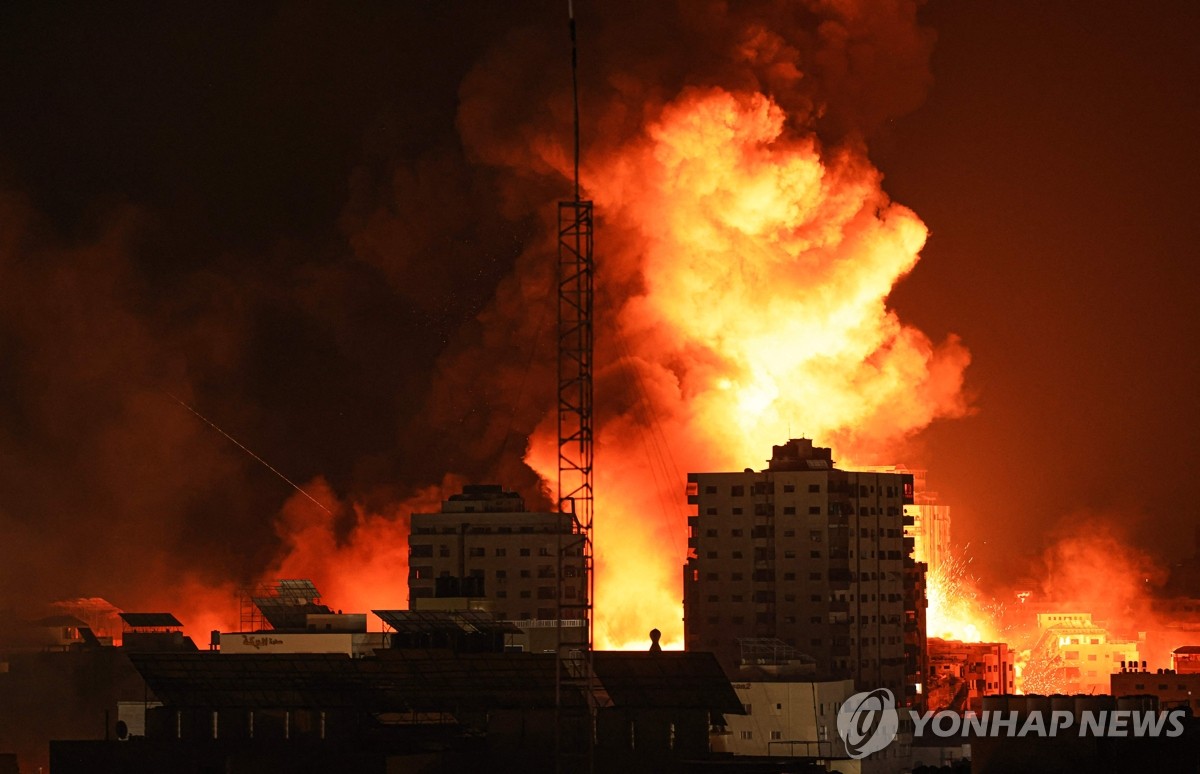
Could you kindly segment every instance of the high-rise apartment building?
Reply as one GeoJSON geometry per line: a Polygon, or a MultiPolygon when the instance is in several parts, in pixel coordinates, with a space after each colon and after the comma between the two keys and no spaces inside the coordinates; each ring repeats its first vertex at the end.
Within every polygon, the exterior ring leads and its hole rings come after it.
{"type": "Polygon", "coordinates": [[[922,654],[906,653],[906,624],[924,612],[923,567],[911,560],[912,539],[904,537],[904,506],[913,502],[913,477],[910,473],[846,471],[835,468],[829,448],[814,447],[810,439],[795,439],[775,448],[767,470],[688,474],[689,502],[695,509],[689,520],[689,557],[684,569],[685,648],[713,651],[732,678],[741,666],[743,642],[774,638],[814,659],[817,675],[853,679],[859,689],[890,688],[900,703],[913,702],[922,654]]]}
{"type": "Polygon", "coordinates": [[[943,564],[951,559],[950,528],[950,506],[939,502],[937,493],[928,491],[925,484],[926,472],[922,470],[914,470],[915,493],[914,503],[905,506],[905,514],[912,517],[910,524],[906,525],[905,534],[915,538],[913,560],[926,564],[931,572],[941,569],[943,564]]]}
{"type": "Polygon", "coordinates": [[[905,505],[903,510],[906,517],[904,535],[913,538],[913,560],[925,564],[931,575],[953,558],[950,540],[950,506],[940,502],[937,492],[929,492],[926,485],[927,471],[919,469],[912,469],[902,465],[889,466],[870,466],[858,470],[870,472],[908,473],[913,476],[913,501],[905,505]]]}
{"type": "Polygon", "coordinates": [[[523,498],[496,485],[469,485],[442,503],[441,513],[411,515],[410,544],[409,604],[429,597],[467,597],[487,601],[487,607],[501,620],[541,621],[585,618],[586,580],[583,570],[582,536],[575,533],[571,514],[527,512],[523,498]]]}

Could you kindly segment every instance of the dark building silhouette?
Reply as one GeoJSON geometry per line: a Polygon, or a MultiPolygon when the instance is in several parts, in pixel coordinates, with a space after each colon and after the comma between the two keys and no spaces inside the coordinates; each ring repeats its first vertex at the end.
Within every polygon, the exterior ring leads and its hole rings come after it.
{"type": "Polygon", "coordinates": [[[778,641],[812,658],[815,674],[855,680],[860,689],[890,688],[900,702],[918,703],[917,688],[927,670],[924,649],[924,567],[911,559],[912,539],[904,537],[904,505],[913,503],[913,477],[910,473],[838,470],[828,448],[815,447],[809,439],[795,439],[775,448],[766,470],[688,474],[689,504],[695,508],[689,519],[691,554],[684,568],[685,643],[688,651],[712,651],[732,677],[742,665],[745,641],[778,641]]]}
{"type": "MultiPolygon", "coordinates": [[[[247,771],[252,770],[384,772],[388,771],[553,770],[556,688],[554,654],[470,652],[399,647],[379,651],[374,657],[352,658],[343,654],[227,655],[216,653],[139,653],[130,659],[164,705],[148,712],[146,738],[132,742],[55,742],[50,749],[54,774],[109,771],[148,772],[175,770],[247,771]]],[[[593,693],[569,692],[561,698],[568,709],[595,702],[595,758],[597,771],[659,771],[675,769],[684,761],[709,759],[709,727],[726,713],[740,713],[743,707],[711,654],[597,652],[594,659],[593,693]]],[[[566,744],[586,751],[590,722],[567,730],[566,744]]]]}

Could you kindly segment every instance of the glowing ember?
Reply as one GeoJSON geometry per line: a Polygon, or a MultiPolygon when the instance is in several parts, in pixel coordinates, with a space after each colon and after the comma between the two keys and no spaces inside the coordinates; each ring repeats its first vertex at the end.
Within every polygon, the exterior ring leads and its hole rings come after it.
{"type": "Polygon", "coordinates": [[[967,642],[990,642],[1001,641],[997,623],[998,618],[989,607],[982,604],[973,580],[968,572],[968,563],[949,553],[927,576],[927,591],[928,605],[926,616],[928,636],[967,642]]]}

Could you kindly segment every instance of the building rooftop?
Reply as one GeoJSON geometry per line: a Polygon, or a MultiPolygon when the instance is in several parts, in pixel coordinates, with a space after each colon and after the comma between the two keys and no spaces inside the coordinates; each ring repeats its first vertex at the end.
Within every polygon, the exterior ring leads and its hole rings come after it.
{"type": "Polygon", "coordinates": [[[120,617],[128,627],[136,629],[151,628],[157,629],[166,628],[180,628],[184,625],[171,613],[137,613],[121,612],[120,617]]]}
{"type": "Polygon", "coordinates": [[[769,470],[787,471],[830,469],[834,467],[831,448],[815,447],[811,439],[791,439],[782,445],[773,446],[772,458],[768,462],[769,470]]]}
{"type": "Polygon", "coordinates": [[[505,491],[500,484],[479,484],[477,485],[465,485],[462,492],[450,496],[442,505],[442,513],[482,512],[503,513],[524,512],[526,508],[523,498],[515,492],[505,491]]]}
{"type": "MultiPolygon", "coordinates": [[[[380,650],[375,658],[354,659],[344,654],[133,653],[129,657],[157,697],[166,705],[178,708],[354,708],[377,712],[482,710],[506,708],[547,708],[555,706],[555,654],[454,653],[443,650],[380,650]]],[[[694,708],[740,715],[743,706],[711,653],[598,652],[594,654],[597,696],[620,708],[694,708]]],[[[567,706],[583,706],[584,695],[568,689],[562,698],[567,706]]]]}

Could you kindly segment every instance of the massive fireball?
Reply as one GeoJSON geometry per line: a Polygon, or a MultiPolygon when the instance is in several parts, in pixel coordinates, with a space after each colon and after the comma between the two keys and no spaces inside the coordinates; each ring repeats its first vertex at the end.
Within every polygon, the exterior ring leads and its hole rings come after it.
{"type": "MultiPolygon", "coordinates": [[[[589,160],[583,175],[599,216],[597,260],[596,645],[604,648],[646,648],[651,627],[663,631],[663,645],[680,647],[682,644],[682,567],[686,557],[685,474],[761,467],[772,445],[798,434],[832,445],[842,466],[894,461],[902,441],[937,418],[961,415],[967,409],[960,389],[969,352],[953,336],[936,346],[922,332],[900,321],[885,303],[893,286],[915,266],[928,231],[913,211],[888,200],[864,147],[824,147],[813,134],[790,129],[786,112],[766,94],[712,88],[688,90],[666,105],[637,137],[589,160]]],[[[383,514],[369,513],[356,505],[340,506],[322,480],[309,485],[330,506],[328,513],[296,495],[277,520],[285,554],[263,577],[312,577],[334,606],[362,610],[400,604],[380,591],[404,594],[408,512],[435,510],[438,499],[457,488],[435,487],[383,514]],[[352,506],[355,524],[348,539],[338,539],[329,512],[352,506]]],[[[532,435],[526,460],[549,483],[557,478],[556,416],[551,408],[532,435]]],[[[192,614],[207,623],[215,610],[229,610],[232,589],[219,598],[194,599],[192,614]]]]}
{"type": "MultiPolygon", "coordinates": [[[[844,466],[896,452],[901,441],[936,419],[963,414],[962,375],[970,356],[954,336],[936,347],[924,333],[902,323],[885,302],[894,284],[915,266],[928,232],[914,212],[889,200],[880,187],[881,177],[858,145],[825,149],[814,135],[789,132],[785,112],[766,95],[713,89],[685,90],[639,137],[586,167],[584,178],[600,219],[597,286],[634,289],[608,305],[597,327],[599,427],[596,452],[597,640],[599,647],[644,647],[649,629],[662,629],[664,643],[682,643],[681,603],[686,527],[683,491],[686,472],[759,468],[773,444],[800,433],[832,445],[844,466]]],[[[555,416],[550,413],[532,438],[528,462],[549,481],[556,477],[555,416]]]]}

